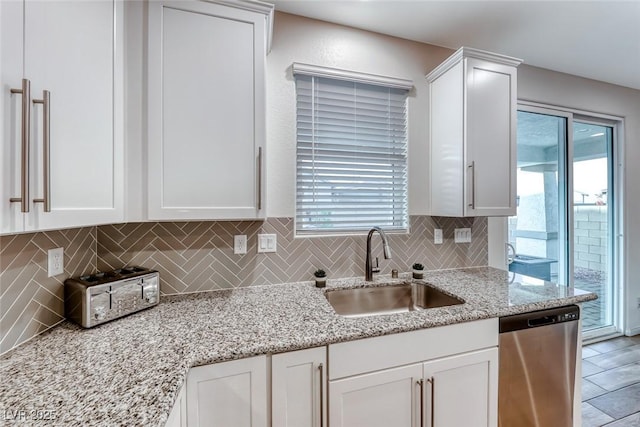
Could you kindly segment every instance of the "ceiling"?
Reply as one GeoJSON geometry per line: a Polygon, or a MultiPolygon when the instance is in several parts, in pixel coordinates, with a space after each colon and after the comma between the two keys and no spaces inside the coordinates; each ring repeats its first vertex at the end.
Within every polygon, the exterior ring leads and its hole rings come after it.
{"type": "Polygon", "coordinates": [[[345,0],[341,1],[321,0],[270,0],[280,11],[454,49],[464,46],[487,50],[523,59],[526,64],[624,86],[640,90],[640,0],[620,1],[520,1],[514,0],[492,1],[477,0],[471,1],[345,0]]]}

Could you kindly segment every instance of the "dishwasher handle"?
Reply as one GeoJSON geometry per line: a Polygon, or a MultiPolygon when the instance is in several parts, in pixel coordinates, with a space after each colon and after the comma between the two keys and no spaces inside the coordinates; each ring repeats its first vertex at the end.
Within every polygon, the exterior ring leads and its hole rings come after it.
{"type": "Polygon", "coordinates": [[[544,317],[533,318],[528,320],[527,322],[529,327],[543,326],[546,325],[556,323],[556,316],[542,316],[544,317]]]}

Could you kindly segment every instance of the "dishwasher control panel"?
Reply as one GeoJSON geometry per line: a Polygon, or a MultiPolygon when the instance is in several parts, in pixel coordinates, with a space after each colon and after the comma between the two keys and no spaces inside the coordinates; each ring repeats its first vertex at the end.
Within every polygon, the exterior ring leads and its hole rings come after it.
{"type": "Polygon", "coordinates": [[[579,319],[579,317],[578,313],[574,312],[568,312],[570,313],[559,314],[558,317],[558,321],[561,322],[570,321],[579,319]]]}
{"type": "Polygon", "coordinates": [[[504,333],[518,330],[527,329],[567,322],[579,320],[580,316],[579,306],[574,305],[560,307],[501,317],[499,320],[499,329],[500,333],[504,333]]]}

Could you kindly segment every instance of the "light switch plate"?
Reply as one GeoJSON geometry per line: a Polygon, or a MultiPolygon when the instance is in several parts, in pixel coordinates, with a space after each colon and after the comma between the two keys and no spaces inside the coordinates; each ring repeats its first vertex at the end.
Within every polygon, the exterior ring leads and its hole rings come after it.
{"type": "Polygon", "coordinates": [[[434,229],[434,244],[442,244],[443,242],[443,233],[442,229],[434,229]]]}
{"type": "Polygon", "coordinates": [[[53,277],[64,273],[64,248],[56,248],[48,250],[48,277],[53,277]]]}
{"type": "Polygon", "coordinates": [[[247,236],[245,235],[234,235],[234,254],[246,254],[247,252],[247,236]]]}
{"type": "Polygon", "coordinates": [[[277,248],[277,234],[258,234],[258,242],[257,253],[267,253],[276,252],[277,248]]]}
{"type": "Polygon", "coordinates": [[[454,231],[454,242],[457,243],[470,243],[471,241],[471,228],[456,228],[454,231]]]}

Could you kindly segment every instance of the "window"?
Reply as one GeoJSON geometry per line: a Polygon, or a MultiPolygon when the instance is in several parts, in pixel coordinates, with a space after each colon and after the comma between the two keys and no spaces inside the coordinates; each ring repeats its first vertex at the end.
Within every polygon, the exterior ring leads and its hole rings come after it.
{"type": "Polygon", "coordinates": [[[408,231],[407,146],[407,96],[412,82],[340,71],[316,67],[294,64],[297,100],[296,235],[308,235],[334,233],[351,233],[367,230],[376,225],[388,230],[408,231]]]}

